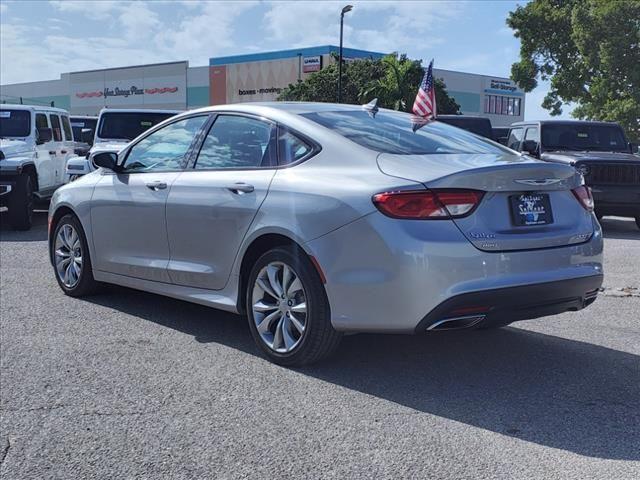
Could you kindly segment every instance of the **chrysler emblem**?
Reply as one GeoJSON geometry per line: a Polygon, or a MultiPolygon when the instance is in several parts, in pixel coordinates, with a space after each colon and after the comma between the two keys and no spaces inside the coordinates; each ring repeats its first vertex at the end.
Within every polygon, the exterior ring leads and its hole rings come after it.
{"type": "Polygon", "coordinates": [[[561,181],[561,179],[549,178],[543,179],[515,179],[514,182],[527,185],[538,186],[544,186],[551,185],[557,183],[561,181]]]}

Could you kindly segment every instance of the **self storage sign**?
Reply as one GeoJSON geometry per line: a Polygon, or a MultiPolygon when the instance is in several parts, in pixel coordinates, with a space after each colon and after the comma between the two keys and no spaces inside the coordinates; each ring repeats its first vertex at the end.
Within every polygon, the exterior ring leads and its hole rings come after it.
{"type": "Polygon", "coordinates": [[[303,73],[307,73],[320,71],[322,66],[322,56],[311,56],[303,58],[303,73]]]}

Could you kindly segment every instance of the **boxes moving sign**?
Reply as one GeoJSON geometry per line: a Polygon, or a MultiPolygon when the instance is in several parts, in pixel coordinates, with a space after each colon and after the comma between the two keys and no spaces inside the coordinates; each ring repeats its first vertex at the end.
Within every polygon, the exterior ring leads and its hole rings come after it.
{"type": "Polygon", "coordinates": [[[320,71],[322,67],[322,55],[316,56],[303,57],[303,73],[308,73],[320,71]]]}

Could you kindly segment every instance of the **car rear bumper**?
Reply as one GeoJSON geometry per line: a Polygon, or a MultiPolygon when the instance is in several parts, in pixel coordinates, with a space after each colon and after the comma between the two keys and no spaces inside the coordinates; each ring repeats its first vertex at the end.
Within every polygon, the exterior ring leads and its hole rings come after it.
{"type": "Polygon", "coordinates": [[[432,330],[442,330],[475,326],[493,326],[504,325],[512,322],[562,313],[568,311],[577,311],[591,304],[596,298],[603,281],[603,275],[594,275],[585,277],[514,287],[485,290],[458,295],[448,299],[439,305],[423,318],[416,328],[416,333],[432,330]]]}
{"type": "MultiPolygon", "coordinates": [[[[504,321],[503,313],[513,320],[541,316],[584,307],[588,292],[598,288],[602,281],[602,232],[594,217],[594,233],[588,241],[576,245],[524,251],[486,252],[475,248],[462,234],[452,221],[398,221],[375,212],[339,229],[305,244],[307,251],[315,257],[327,280],[325,286],[331,309],[333,327],[341,331],[412,333],[423,328],[425,319],[438,321],[442,315],[442,309],[463,300],[476,300],[493,292],[501,299],[509,298],[511,288],[519,288],[517,298],[488,305],[497,321],[504,321]],[[567,292],[558,288],[576,284],[577,294],[572,286],[567,292]],[[538,303],[534,296],[543,292],[543,299],[538,303]]],[[[474,306],[466,304],[458,308],[474,306]]]]}

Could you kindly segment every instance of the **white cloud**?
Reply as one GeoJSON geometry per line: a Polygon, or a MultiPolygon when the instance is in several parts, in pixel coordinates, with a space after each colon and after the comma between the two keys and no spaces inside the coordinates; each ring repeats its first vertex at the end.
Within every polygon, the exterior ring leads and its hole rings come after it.
{"type": "Polygon", "coordinates": [[[6,13],[8,9],[8,5],[4,3],[0,3],[0,14],[6,13]]]}
{"type": "Polygon", "coordinates": [[[552,117],[548,111],[542,107],[542,102],[549,90],[549,84],[545,82],[539,82],[538,87],[531,92],[526,94],[525,109],[525,120],[567,119],[574,118],[570,116],[575,106],[571,104],[563,106],[563,115],[552,117]]]}
{"type": "Polygon", "coordinates": [[[115,11],[126,6],[130,2],[123,2],[107,0],[93,1],[93,2],[74,0],[51,0],[50,4],[59,11],[65,13],[79,13],[91,19],[104,20],[109,19],[115,11]]]}

